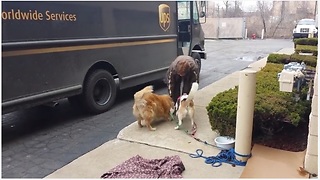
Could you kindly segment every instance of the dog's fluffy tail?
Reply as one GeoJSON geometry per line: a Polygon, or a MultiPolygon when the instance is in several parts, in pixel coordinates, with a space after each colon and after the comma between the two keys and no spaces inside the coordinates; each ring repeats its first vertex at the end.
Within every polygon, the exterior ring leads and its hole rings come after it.
{"type": "Polygon", "coordinates": [[[139,91],[134,94],[134,99],[136,99],[137,100],[142,98],[144,94],[151,93],[153,92],[153,86],[149,85],[151,86],[146,86],[146,87],[139,91]]]}
{"type": "Polygon", "coordinates": [[[194,82],[193,84],[192,82],[192,86],[187,98],[187,101],[189,101],[193,100],[194,96],[198,89],[199,85],[198,83],[194,82]]]}

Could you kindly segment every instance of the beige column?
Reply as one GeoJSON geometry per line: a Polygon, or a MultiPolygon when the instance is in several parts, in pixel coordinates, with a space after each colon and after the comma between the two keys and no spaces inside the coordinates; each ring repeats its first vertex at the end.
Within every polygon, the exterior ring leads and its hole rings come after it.
{"type": "MultiPolygon", "coordinates": [[[[253,124],[253,120],[254,106],[256,91],[256,71],[248,69],[249,70],[244,70],[240,72],[237,107],[236,127],[235,146],[235,153],[243,155],[247,155],[251,153],[252,134],[253,124]]],[[[236,155],[236,159],[243,162],[247,161],[248,157],[241,157],[236,155]]]]}

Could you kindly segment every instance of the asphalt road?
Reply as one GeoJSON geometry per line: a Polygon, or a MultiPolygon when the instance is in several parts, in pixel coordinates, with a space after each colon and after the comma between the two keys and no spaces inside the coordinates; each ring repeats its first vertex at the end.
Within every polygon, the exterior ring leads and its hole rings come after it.
{"type": "MultiPolygon", "coordinates": [[[[145,86],[144,85],[121,91],[114,107],[109,112],[94,116],[89,116],[71,107],[66,100],[62,100],[57,108],[49,108],[39,107],[7,114],[2,116],[2,178],[42,178],[69,163],[78,157],[94,149],[104,143],[115,138],[120,130],[135,121],[132,114],[133,94],[145,86]]],[[[200,89],[236,71],[244,69],[250,64],[266,56],[270,53],[277,51],[283,48],[293,47],[293,42],[290,40],[208,40],[206,43],[206,50],[208,55],[208,59],[202,61],[202,68],[200,76],[200,89]]],[[[156,93],[162,94],[167,92],[164,83],[154,82],[156,93]]]]}

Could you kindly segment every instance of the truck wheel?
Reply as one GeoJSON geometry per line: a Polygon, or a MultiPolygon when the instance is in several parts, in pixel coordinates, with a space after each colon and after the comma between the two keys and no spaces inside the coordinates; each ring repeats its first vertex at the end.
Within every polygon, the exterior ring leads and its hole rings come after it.
{"type": "Polygon", "coordinates": [[[116,84],[114,80],[112,75],[108,72],[104,70],[99,69],[94,71],[90,74],[89,75],[84,84],[84,87],[82,97],[82,104],[86,109],[89,112],[94,114],[98,114],[106,111],[111,108],[115,101],[116,97],[117,90],[116,89],[116,84]]]}
{"type": "Polygon", "coordinates": [[[199,69],[199,74],[201,70],[201,57],[199,53],[192,53],[192,55],[191,55],[194,59],[198,65],[199,69]]]}

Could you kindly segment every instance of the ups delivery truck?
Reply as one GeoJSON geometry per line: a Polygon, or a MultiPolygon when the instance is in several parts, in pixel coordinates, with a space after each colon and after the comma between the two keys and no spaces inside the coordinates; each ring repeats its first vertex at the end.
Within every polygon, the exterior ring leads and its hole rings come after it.
{"type": "MultiPolygon", "coordinates": [[[[207,58],[204,49],[204,35],[199,18],[199,9],[205,9],[205,3],[192,1],[125,1],[7,1],[2,1],[2,114],[21,109],[49,103],[64,98],[68,98],[70,102],[80,104],[88,111],[92,113],[101,113],[107,111],[115,102],[117,91],[151,81],[163,78],[171,62],[180,54],[192,55],[201,67],[201,59],[207,58]]],[[[206,14],[201,11],[201,15],[206,14]]]]}

